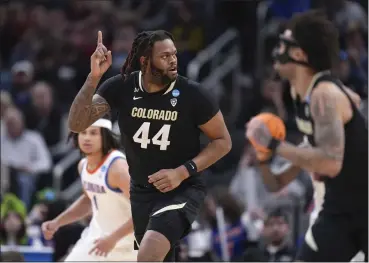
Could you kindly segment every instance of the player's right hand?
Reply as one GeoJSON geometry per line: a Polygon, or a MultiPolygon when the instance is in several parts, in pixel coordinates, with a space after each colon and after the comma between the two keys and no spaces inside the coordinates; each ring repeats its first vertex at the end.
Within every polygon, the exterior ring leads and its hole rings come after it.
{"type": "Polygon", "coordinates": [[[52,221],[46,221],[42,224],[41,228],[44,236],[46,240],[51,240],[53,237],[55,233],[59,228],[59,227],[58,223],[54,220],[50,220],[52,221]]]}
{"type": "Polygon", "coordinates": [[[91,73],[90,73],[93,78],[100,79],[107,70],[108,70],[112,63],[112,56],[111,51],[108,51],[106,47],[103,45],[103,41],[102,32],[98,30],[98,34],[97,45],[95,52],[92,55],[90,61],[91,73]]]}

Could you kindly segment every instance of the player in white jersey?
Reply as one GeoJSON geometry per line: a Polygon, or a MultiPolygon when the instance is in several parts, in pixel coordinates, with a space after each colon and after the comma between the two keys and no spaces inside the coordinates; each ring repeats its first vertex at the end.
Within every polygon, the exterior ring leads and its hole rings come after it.
{"type": "Polygon", "coordinates": [[[51,239],[56,231],[63,226],[80,220],[92,214],[92,218],[90,224],[83,232],[80,239],[64,261],[137,261],[137,253],[134,249],[134,242],[133,227],[129,197],[130,177],[128,171],[128,167],[125,156],[122,152],[116,150],[119,146],[118,140],[115,139],[111,131],[112,125],[109,119],[99,119],[83,132],[73,135],[75,142],[85,157],[78,163],[78,170],[80,174],[84,192],[72,205],[52,221],[46,222],[41,226],[46,239],[51,239]]]}

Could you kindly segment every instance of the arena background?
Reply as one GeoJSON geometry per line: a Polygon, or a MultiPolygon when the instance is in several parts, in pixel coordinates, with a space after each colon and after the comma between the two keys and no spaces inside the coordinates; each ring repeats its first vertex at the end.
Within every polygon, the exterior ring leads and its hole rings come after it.
{"type": "MultiPolygon", "coordinates": [[[[117,74],[126,58],[135,35],[142,30],[166,29],[175,36],[181,74],[200,82],[218,98],[233,140],[233,149],[228,155],[208,170],[205,175],[210,191],[201,215],[193,226],[193,232],[180,244],[179,257],[183,261],[291,261],[303,237],[312,207],[313,190],[308,173],[302,170],[297,179],[277,193],[271,193],[264,186],[255,163],[255,157],[244,137],[244,124],[253,116],[262,111],[271,111],[283,118],[288,129],[288,140],[297,143],[302,139],[296,128],[288,84],[278,79],[272,69],[270,54],[285,23],[294,13],[321,7],[335,23],[340,32],[341,40],[340,62],[334,70],[345,84],[361,96],[363,113],[367,116],[368,53],[367,44],[368,22],[368,2],[340,0],[272,0],[268,1],[246,0],[242,1],[222,0],[100,0],[8,0],[0,3],[1,172],[1,219],[0,238],[2,261],[60,261],[77,240],[87,221],[77,223],[60,229],[51,243],[42,238],[40,226],[44,220],[52,219],[82,193],[76,166],[81,154],[67,140],[68,132],[66,120],[70,105],[89,72],[89,58],[95,48],[97,31],[103,30],[105,45],[113,52],[113,65],[103,78],[117,74]],[[9,114],[8,108],[16,107],[23,114],[9,114]],[[17,140],[9,139],[8,133],[20,135],[17,140]]],[[[286,163],[278,159],[273,163],[276,171],[286,163]]]]}

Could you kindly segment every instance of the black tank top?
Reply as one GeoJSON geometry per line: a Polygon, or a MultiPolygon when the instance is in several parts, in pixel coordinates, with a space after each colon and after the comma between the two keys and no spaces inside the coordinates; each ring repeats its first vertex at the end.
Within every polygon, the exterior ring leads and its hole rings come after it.
{"type": "Polygon", "coordinates": [[[348,98],[353,112],[352,117],[344,126],[345,136],[345,143],[344,158],[342,168],[339,174],[333,178],[326,176],[321,177],[325,185],[325,193],[323,207],[323,212],[330,213],[343,213],[362,212],[367,213],[368,209],[368,134],[367,125],[365,117],[361,114],[352,100],[345,90],[343,84],[329,73],[318,73],[313,80],[307,97],[304,101],[298,98],[294,101],[296,112],[296,121],[298,128],[308,139],[311,145],[315,147],[314,134],[314,122],[311,116],[310,107],[310,97],[313,90],[320,82],[325,81],[332,82],[337,85],[348,98]]]}

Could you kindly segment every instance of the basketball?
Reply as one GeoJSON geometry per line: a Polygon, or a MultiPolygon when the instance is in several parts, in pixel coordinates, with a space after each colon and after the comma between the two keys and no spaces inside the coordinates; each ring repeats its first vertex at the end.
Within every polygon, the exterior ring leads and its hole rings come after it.
{"type": "MultiPolygon", "coordinates": [[[[273,138],[280,140],[284,140],[286,136],[286,129],[283,120],[279,117],[271,113],[262,113],[258,115],[253,118],[262,121],[266,125],[270,132],[273,138]]],[[[270,151],[269,150],[257,144],[252,140],[250,140],[251,143],[256,150],[262,152],[267,153],[270,151]]]]}

